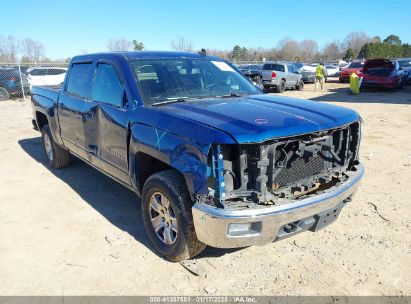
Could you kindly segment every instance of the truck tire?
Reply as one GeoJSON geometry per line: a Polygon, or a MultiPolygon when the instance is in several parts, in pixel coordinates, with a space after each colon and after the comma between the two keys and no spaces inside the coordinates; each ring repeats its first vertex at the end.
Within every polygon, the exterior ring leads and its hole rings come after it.
{"type": "Polygon", "coordinates": [[[43,141],[43,147],[47,157],[50,166],[57,169],[66,167],[69,165],[70,155],[69,151],[60,146],[55,142],[53,138],[48,124],[45,124],[41,130],[42,137],[43,141]]]}
{"type": "Polygon", "coordinates": [[[279,93],[283,93],[285,89],[285,84],[286,84],[284,79],[282,79],[280,85],[276,87],[276,92],[279,93]]]}
{"type": "Polygon", "coordinates": [[[296,86],[297,91],[298,90],[302,90],[304,87],[304,83],[301,79],[297,85],[296,86]]]}
{"type": "Polygon", "coordinates": [[[149,238],[152,244],[161,257],[173,262],[179,262],[194,257],[203,251],[207,246],[198,240],[195,231],[192,215],[192,202],[183,177],[177,172],[173,170],[167,170],[156,173],[149,177],[144,186],[141,200],[142,214],[144,225],[149,238]]]}
{"type": "Polygon", "coordinates": [[[7,90],[7,89],[1,86],[0,87],[0,101],[2,101],[10,99],[10,95],[7,90]]]}

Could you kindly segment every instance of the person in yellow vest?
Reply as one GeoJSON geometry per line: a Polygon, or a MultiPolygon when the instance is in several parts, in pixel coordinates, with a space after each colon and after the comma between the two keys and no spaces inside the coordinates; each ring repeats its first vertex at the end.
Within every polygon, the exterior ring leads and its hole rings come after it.
{"type": "Polygon", "coordinates": [[[321,91],[323,91],[326,74],[326,72],[323,63],[321,63],[316,67],[315,80],[315,91],[317,91],[317,83],[319,83],[321,88],[321,91]]]}

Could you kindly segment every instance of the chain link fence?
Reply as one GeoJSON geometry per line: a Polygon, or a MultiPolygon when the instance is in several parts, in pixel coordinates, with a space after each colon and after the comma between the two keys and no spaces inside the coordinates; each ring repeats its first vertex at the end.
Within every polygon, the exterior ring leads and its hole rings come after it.
{"type": "Polygon", "coordinates": [[[56,63],[34,64],[6,63],[0,63],[0,101],[11,99],[24,99],[30,95],[32,86],[53,86],[60,85],[64,80],[68,65],[67,63],[56,63]]]}

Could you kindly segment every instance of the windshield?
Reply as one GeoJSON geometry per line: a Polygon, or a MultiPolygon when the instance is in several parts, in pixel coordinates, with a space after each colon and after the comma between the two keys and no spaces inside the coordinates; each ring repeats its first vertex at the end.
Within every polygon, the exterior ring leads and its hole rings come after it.
{"type": "Polygon", "coordinates": [[[285,72],[285,69],[284,64],[266,64],[263,66],[263,70],[271,70],[285,72]]]}
{"type": "Polygon", "coordinates": [[[141,59],[131,61],[131,65],[135,73],[137,83],[141,90],[144,104],[149,105],[176,100],[181,100],[211,97],[234,96],[242,95],[261,94],[261,92],[256,88],[246,79],[229,65],[222,61],[213,61],[205,59],[141,59]]]}
{"type": "Polygon", "coordinates": [[[359,62],[353,62],[347,67],[350,68],[362,68],[364,64],[365,63],[359,62]]]}

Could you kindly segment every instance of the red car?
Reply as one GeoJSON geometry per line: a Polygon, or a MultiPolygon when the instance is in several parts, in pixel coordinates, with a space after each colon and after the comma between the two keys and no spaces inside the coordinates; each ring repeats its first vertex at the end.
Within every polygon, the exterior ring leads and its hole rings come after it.
{"type": "Polygon", "coordinates": [[[359,76],[363,77],[361,89],[372,88],[381,88],[394,89],[401,88],[404,84],[404,71],[399,65],[398,61],[393,61],[386,59],[370,59],[365,62],[363,68],[359,76]]]}
{"type": "Polygon", "coordinates": [[[350,63],[348,67],[340,71],[339,80],[341,82],[349,82],[349,78],[352,73],[356,73],[358,75],[362,69],[364,64],[364,62],[360,61],[354,61],[350,63]]]}

